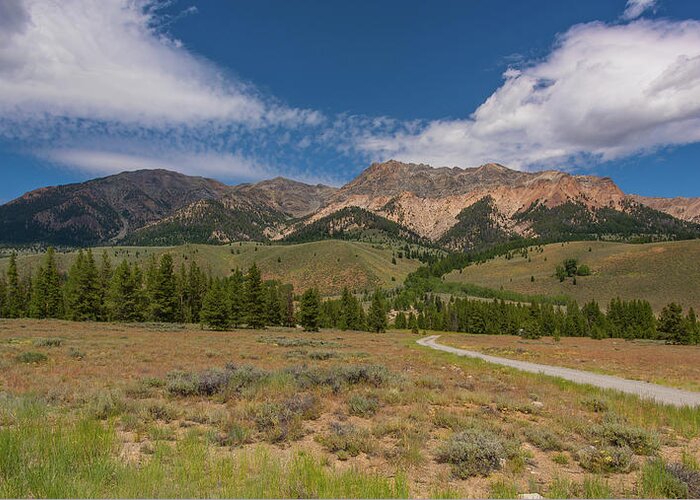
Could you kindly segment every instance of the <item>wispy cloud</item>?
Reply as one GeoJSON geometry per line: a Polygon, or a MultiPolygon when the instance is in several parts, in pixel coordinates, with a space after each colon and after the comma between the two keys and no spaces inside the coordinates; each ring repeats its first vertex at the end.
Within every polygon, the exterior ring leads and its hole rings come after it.
{"type": "Polygon", "coordinates": [[[659,0],[628,0],[624,11],[620,18],[627,20],[632,20],[636,19],[646,12],[655,8],[659,0]]]}

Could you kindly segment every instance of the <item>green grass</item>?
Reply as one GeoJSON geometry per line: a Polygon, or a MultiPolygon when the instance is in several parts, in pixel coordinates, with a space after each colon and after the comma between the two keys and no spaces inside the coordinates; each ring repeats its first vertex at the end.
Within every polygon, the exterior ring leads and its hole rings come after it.
{"type": "Polygon", "coordinates": [[[0,497],[127,497],[169,497],[173,498],[222,497],[265,498],[338,498],[342,497],[375,498],[409,497],[405,475],[398,473],[393,480],[351,469],[341,471],[325,465],[304,452],[297,452],[289,459],[276,458],[263,446],[229,455],[212,454],[203,435],[192,431],[175,445],[156,444],[153,455],[140,466],[118,458],[119,444],[112,426],[89,418],[74,419],[52,413],[40,404],[26,402],[15,407],[11,426],[0,429],[0,497]]]}
{"type": "MultiPolygon", "coordinates": [[[[153,255],[159,258],[163,253],[172,253],[177,270],[182,262],[187,265],[193,259],[204,271],[209,269],[216,275],[227,275],[234,268],[248,269],[255,262],[260,268],[264,279],[274,279],[293,284],[297,292],[313,287],[318,287],[323,295],[338,295],[345,285],[358,292],[378,287],[391,288],[399,286],[408,274],[418,268],[420,261],[396,257],[396,264],[391,263],[394,250],[391,246],[349,241],[327,240],[316,242],[288,245],[268,245],[250,242],[236,243],[229,245],[184,245],[173,247],[101,247],[93,249],[98,260],[105,249],[115,265],[123,259],[143,264],[153,255]]],[[[26,272],[34,273],[43,260],[43,254],[21,254],[18,258],[18,267],[26,272]]],[[[61,272],[69,269],[76,253],[57,253],[57,263],[61,272]]],[[[0,273],[5,271],[8,259],[0,259],[0,273]]]]}
{"type": "Polygon", "coordinates": [[[509,260],[502,256],[482,264],[469,266],[460,271],[454,271],[445,276],[444,287],[456,287],[460,284],[477,289],[490,289],[494,293],[517,300],[530,296],[571,297],[581,303],[595,299],[604,306],[613,298],[619,296],[624,299],[647,299],[657,311],[673,300],[687,307],[700,308],[700,287],[693,285],[700,280],[700,240],[643,244],[631,244],[595,241],[559,243],[544,246],[544,252],[529,252],[528,259],[518,255],[509,260]],[[593,275],[578,277],[575,286],[570,278],[561,283],[554,275],[555,269],[565,258],[574,258],[590,267],[593,275]]]}

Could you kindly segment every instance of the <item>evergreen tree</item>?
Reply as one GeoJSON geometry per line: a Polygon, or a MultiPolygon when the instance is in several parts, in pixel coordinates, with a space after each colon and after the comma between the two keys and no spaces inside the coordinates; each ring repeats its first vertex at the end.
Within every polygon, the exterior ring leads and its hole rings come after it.
{"type": "Polygon", "coordinates": [[[659,331],[663,333],[667,341],[678,344],[687,344],[691,343],[691,335],[687,328],[687,324],[682,315],[682,306],[672,302],[663,308],[659,316],[658,325],[659,331]]]}
{"type": "Polygon", "coordinates": [[[142,280],[137,265],[132,269],[126,260],[123,260],[117,267],[112,275],[106,301],[106,306],[108,318],[113,321],[135,322],[143,320],[143,301],[142,280]]]}
{"type": "Polygon", "coordinates": [[[687,329],[689,334],[690,343],[695,344],[700,343],[700,325],[693,307],[690,307],[686,318],[687,329]]]}
{"type": "Polygon", "coordinates": [[[229,315],[231,323],[234,327],[237,327],[244,323],[245,319],[244,309],[245,305],[245,297],[244,280],[242,272],[238,269],[236,269],[228,280],[227,289],[230,311],[229,315]]]}
{"type": "Polygon", "coordinates": [[[229,315],[230,311],[226,288],[220,279],[216,278],[207,292],[204,297],[202,307],[200,314],[201,320],[203,324],[214,330],[225,330],[229,327],[230,323],[229,315]]]}
{"type": "Polygon", "coordinates": [[[282,310],[280,304],[280,300],[279,289],[277,283],[273,281],[271,281],[266,284],[266,301],[267,319],[266,324],[277,326],[282,324],[282,310]]]}
{"type": "Polygon", "coordinates": [[[77,321],[93,321],[97,320],[100,313],[101,305],[100,300],[99,277],[95,261],[91,250],[89,249],[85,252],[80,250],[69,272],[68,279],[66,286],[66,295],[67,317],[72,320],[77,321]]]}
{"type": "Polygon", "coordinates": [[[150,297],[151,317],[154,321],[161,322],[173,322],[177,320],[178,301],[176,293],[176,282],[174,272],[173,257],[169,254],[164,254],[161,259],[150,290],[150,297]]]}
{"type": "Polygon", "coordinates": [[[264,328],[266,323],[267,316],[266,311],[266,304],[264,291],[259,270],[255,262],[249,269],[245,281],[245,304],[246,322],[250,328],[264,328]]]}
{"type": "Polygon", "coordinates": [[[0,317],[5,317],[6,312],[5,310],[7,285],[5,277],[3,273],[0,277],[0,317]]]}
{"type": "Polygon", "coordinates": [[[5,295],[5,307],[4,316],[8,318],[18,318],[23,316],[22,292],[17,269],[16,254],[12,253],[10,256],[7,273],[7,279],[5,295]]]}
{"type": "Polygon", "coordinates": [[[99,299],[100,307],[98,315],[98,320],[106,320],[108,317],[107,302],[107,297],[110,288],[113,270],[111,260],[106,250],[104,250],[101,257],[101,262],[99,276],[99,299]]]}
{"type": "Polygon", "coordinates": [[[407,327],[407,322],[405,314],[403,312],[399,311],[396,315],[395,319],[394,320],[394,327],[397,329],[406,329],[407,327]]]}
{"type": "Polygon", "coordinates": [[[338,322],[338,328],[342,330],[364,330],[364,321],[362,307],[356,297],[351,293],[347,287],[344,287],[341,295],[338,322]]]}
{"type": "Polygon", "coordinates": [[[284,326],[290,327],[294,327],[296,323],[294,306],[293,287],[292,285],[282,285],[280,288],[280,302],[282,322],[284,326]]]}
{"type": "Polygon", "coordinates": [[[376,290],[373,296],[367,318],[368,331],[378,333],[385,332],[387,327],[387,321],[386,312],[381,295],[379,290],[376,290]]]}
{"type": "Polygon", "coordinates": [[[299,320],[301,325],[305,331],[319,331],[320,311],[320,294],[316,288],[312,288],[307,290],[302,294],[300,302],[299,320]]]}

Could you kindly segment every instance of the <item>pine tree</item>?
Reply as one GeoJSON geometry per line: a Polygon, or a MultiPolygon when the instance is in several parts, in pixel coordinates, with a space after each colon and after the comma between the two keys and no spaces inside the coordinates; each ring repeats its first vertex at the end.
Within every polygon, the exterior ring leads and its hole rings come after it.
{"type": "Polygon", "coordinates": [[[687,328],[688,330],[690,339],[690,343],[695,344],[700,343],[700,325],[693,307],[690,307],[686,319],[687,328]]]}
{"type": "Polygon", "coordinates": [[[266,285],[266,301],[267,319],[266,324],[277,326],[282,324],[282,310],[280,306],[280,302],[279,289],[277,283],[273,282],[268,282],[266,285]]]}
{"type": "Polygon", "coordinates": [[[407,326],[405,314],[401,311],[399,311],[396,315],[396,316],[394,320],[394,327],[397,329],[406,329],[407,326]]]}
{"type": "Polygon", "coordinates": [[[368,331],[377,333],[385,332],[387,327],[387,321],[386,312],[380,292],[376,290],[373,296],[368,314],[367,321],[368,331]]]}
{"type": "Polygon", "coordinates": [[[340,303],[340,308],[338,320],[338,328],[342,330],[364,330],[364,325],[362,307],[356,297],[351,293],[347,287],[343,287],[340,303]]]}
{"type": "Polygon", "coordinates": [[[247,325],[251,328],[264,328],[266,323],[266,312],[265,308],[266,304],[264,292],[260,272],[255,262],[249,269],[245,281],[245,309],[247,325]]]}
{"type": "Polygon", "coordinates": [[[6,279],[4,275],[0,275],[0,317],[5,317],[6,292],[7,288],[6,279]]]}
{"type": "Polygon", "coordinates": [[[106,320],[108,316],[107,303],[107,296],[109,292],[113,270],[111,260],[106,250],[104,250],[101,257],[101,263],[99,275],[99,300],[100,306],[98,316],[98,320],[106,320]]]}
{"type": "Polygon", "coordinates": [[[280,302],[282,322],[284,326],[290,327],[294,327],[296,323],[294,305],[293,286],[288,284],[280,286],[280,302]]]}
{"type": "Polygon", "coordinates": [[[125,259],[117,267],[112,276],[107,296],[106,308],[109,319],[115,321],[134,322],[143,320],[143,298],[142,283],[140,272],[136,266],[132,269],[125,259]]]}
{"type": "Polygon", "coordinates": [[[320,311],[320,295],[317,289],[312,288],[305,291],[302,296],[300,302],[299,320],[301,325],[305,331],[319,331],[320,311]]]}
{"type": "Polygon", "coordinates": [[[204,296],[202,307],[200,314],[202,323],[212,329],[220,331],[225,330],[230,327],[230,310],[225,284],[218,278],[213,281],[212,285],[204,296]]]}
{"type": "Polygon", "coordinates": [[[174,322],[177,318],[178,301],[176,293],[176,282],[174,272],[173,257],[169,254],[164,254],[161,258],[152,286],[150,297],[151,304],[151,316],[154,321],[161,322],[174,322]]]}
{"type": "Polygon", "coordinates": [[[23,316],[22,295],[17,268],[16,258],[16,254],[12,253],[9,261],[7,273],[7,281],[5,295],[5,309],[4,316],[8,318],[18,318],[23,316]]]}
{"type": "Polygon", "coordinates": [[[663,333],[668,341],[677,344],[687,344],[691,343],[691,335],[687,328],[687,324],[682,315],[682,306],[672,302],[663,308],[659,316],[658,323],[658,330],[663,333]]]}
{"type": "Polygon", "coordinates": [[[228,280],[227,287],[228,299],[230,310],[229,316],[231,323],[234,327],[237,327],[244,323],[245,319],[244,309],[245,305],[245,291],[243,273],[238,269],[236,269],[228,280]]]}
{"type": "Polygon", "coordinates": [[[66,294],[67,316],[70,319],[76,321],[94,321],[98,319],[101,304],[100,301],[99,278],[98,272],[92,252],[89,248],[86,252],[80,250],[69,272],[68,281],[66,285],[66,294]]]}

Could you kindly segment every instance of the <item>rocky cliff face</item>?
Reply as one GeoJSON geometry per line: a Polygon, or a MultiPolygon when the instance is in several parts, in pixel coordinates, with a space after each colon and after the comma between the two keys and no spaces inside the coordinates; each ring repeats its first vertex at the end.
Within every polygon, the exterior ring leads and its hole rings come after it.
{"type": "Polygon", "coordinates": [[[654,209],[668,214],[679,219],[700,224],[700,198],[677,197],[671,198],[646,197],[635,195],[631,195],[631,199],[654,209]]]}
{"type": "Polygon", "coordinates": [[[555,171],[531,173],[515,171],[498,164],[488,164],[472,169],[441,168],[390,161],[382,164],[374,164],[354,180],[341,188],[329,200],[327,205],[313,215],[312,221],[349,206],[357,206],[376,213],[406,226],[420,235],[436,241],[458,222],[458,216],[463,210],[486,197],[490,197],[493,207],[500,215],[506,229],[522,233],[526,228],[519,228],[512,216],[538,203],[550,208],[569,202],[580,203],[592,209],[604,207],[620,208],[625,195],[611,179],[588,176],[575,176],[555,171]]]}

